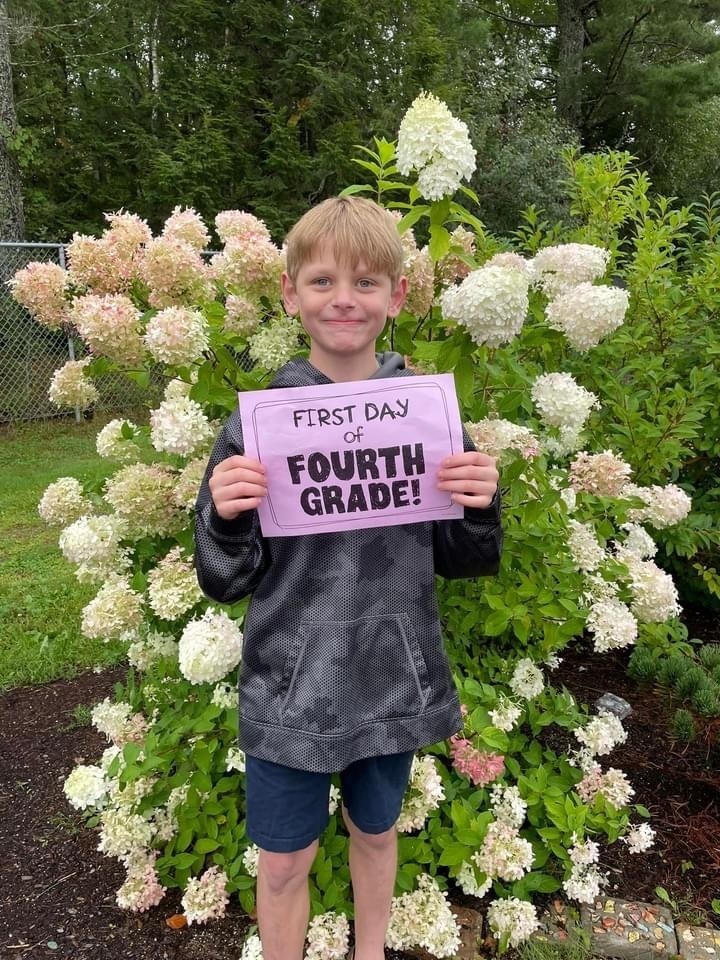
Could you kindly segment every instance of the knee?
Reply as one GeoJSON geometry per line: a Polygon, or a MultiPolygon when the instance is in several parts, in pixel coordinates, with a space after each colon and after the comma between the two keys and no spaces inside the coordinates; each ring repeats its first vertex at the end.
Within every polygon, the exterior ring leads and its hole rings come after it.
{"type": "Polygon", "coordinates": [[[311,845],[301,850],[288,853],[276,853],[260,849],[258,865],[258,876],[271,892],[278,893],[300,886],[307,882],[307,878],[318,848],[318,841],[314,841],[311,845]]]}
{"type": "Polygon", "coordinates": [[[382,852],[395,848],[397,841],[396,829],[394,825],[387,830],[380,833],[367,833],[361,830],[354,824],[349,815],[347,809],[343,806],[342,813],[352,841],[356,845],[362,847],[369,851],[382,852]]]}

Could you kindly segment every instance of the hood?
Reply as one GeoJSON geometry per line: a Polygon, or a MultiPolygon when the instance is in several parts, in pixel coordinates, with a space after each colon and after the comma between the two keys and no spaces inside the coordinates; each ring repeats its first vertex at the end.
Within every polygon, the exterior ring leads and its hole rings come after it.
{"type": "MultiPolygon", "coordinates": [[[[333,381],[315,367],[305,358],[298,357],[291,360],[280,369],[270,383],[268,388],[295,387],[334,383],[333,381]]],[[[369,379],[376,379],[393,377],[400,371],[405,369],[405,364],[403,356],[396,352],[389,351],[376,354],[379,369],[369,379]]]]}

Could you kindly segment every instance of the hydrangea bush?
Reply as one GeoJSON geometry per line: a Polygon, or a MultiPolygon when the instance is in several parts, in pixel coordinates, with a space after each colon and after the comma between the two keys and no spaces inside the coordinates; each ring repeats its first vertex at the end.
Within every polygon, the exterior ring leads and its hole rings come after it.
{"type": "MultiPolygon", "coordinates": [[[[422,946],[438,957],[451,956],[458,946],[458,928],[446,896],[451,883],[488,902],[488,919],[502,950],[520,943],[538,926],[532,895],[562,890],[571,899],[590,902],[605,885],[600,845],[622,840],[634,854],[648,849],[654,834],[629,778],[605,759],[626,735],[621,723],[607,712],[590,717],[550,681],[563,648],[586,631],[597,651],[681,640],[678,595],[671,577],[655,563],[657,530],[686,545],[691,501],[678,475],[704,400],[683,413],[684,435],[669,423],[659,441],[657,420],[640,416],[632,381],[585,375],[599,366],[595,354],[620,337],[642,339],[647,305],[637,292],[607,281],[648,259],[650,211],[642,212],[644,235],[622,265],[617,232],[627,218],[601,224],[593,208],[571,236],[542,226],[530,210],[513,246],[487,234],[479,220],[455,196],[477,199],[466,185],[476,158],[465,127],[432,95],[422,95],[403,118],[397,145],[380,140],[357,161],[373,179],[345,191],[372,195],[392,210],[402,236],[411,288],[406,310],[388,325],[382,346],[401,351],[419,372],[453,371],[466,425],[477,446],[500,460],[506,549],[498,577],[439,583],[447,644],[463,705],[464,731],[417,756],[398,826],[400,862],[387,944],[397,949],[422,946]],[[679,438],[652,473],[640,459],[648,446],[679,438]]],[[[76,235],[68,248],[69,271],[32,263],[11,281],[14,295],[41,323],[80,336],[91,353],[54,374],[50,396],[59,407],[94,403],[95,378],[116,367],[141,380],[152,364],[164,365],[166,393],[146,426],[115,419],[98,434],[97,453],[118,465],[111,477],[95,488],[61,477],[44,493],[38,511],[59,533],[59,546],[81,580],[99,588],[81,616],[83,634],[127,643],[128,680],[93,711],[93,723],[109,742],[96,764],[78,766],[65,781],[65,795],[98,831],[98,849],[124,863],[127,876],[116,897],[123,908],[141,912],[159,904],[168,888],[180,888],[188,923],[203,923],[222,915],[231,896],[253,910],[258,854],[245,835],[242,752],[237,748],[236,668],[242,656],[243,601],[220,608],[202,598],[192,568],[194,502],[214,436],[244,389],[260,389],[287,359],[308,347],[297,322],[283,314],[277,285],[284,259],[262,223],[246,211],[222,211],[214,223],[224,247],[207,262],[199,255],[210,237],[196,212],[176,207],[157,238],[137,215],[113,213],[100,239],[76,235]],[[238,362],[246,355],[255,363],[250,373],[238,362]]],[[[345,957],[352,908],[345,834],[332,790],[330,823],[312,870],[309,957],[345,957]]],[[[261,956],[256,936],[247,941],[242,957],[261,956]]]]}

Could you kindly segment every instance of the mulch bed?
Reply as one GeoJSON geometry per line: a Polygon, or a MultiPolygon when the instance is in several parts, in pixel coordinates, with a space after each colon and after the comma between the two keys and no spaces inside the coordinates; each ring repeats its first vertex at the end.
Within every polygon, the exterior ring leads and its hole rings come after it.
{"type": "MultiPolygon", "coordinates": [[[[113,684],[124,677],[124,669],[98,674],[90,672],[72,680],[13,690],[0,697],[0,838],[3,842],[0,875],[0,954],[7,958],[48,957],[147,960],[237,960],[249,921],[235,900],[223,920],[173,931],[164,921],[181,910],[179,893],[171,890],[158,907],[139,917],[117,908],[114,894],[125,878],[121,864],[97,852],[97,833],[84,827],[82,817],[68,805],[61,785],[77,762],[95,763],[107,743],[93,728],[71,726],[74,706],[94,704],[112,693],[113,684]]],[[[612,894],[635,899],[656,899],[654,887],[663,886],[686,914],[695,910],[697,921],[710,914],[710,900],[720,894],[720,752],[714,727],[689,745],[671,743],[668,732],[669,705],[663,693],[639,687],[625,675],[627,652],[596,656],[580,644],[568,652],[552,680],[564,684],[589,707],[606,690],[623,697],[633,705],[633,714],[625,723],[629,739],[604,760],[626,771],[636,791],[635,799],[649,808],[657,837],[653,851],[633,857],[620,842],[604,852],[602,867],[610,873],[612,894]]],[[[720,643],[720,628],[714,615],[686,614],[692,636],[720,643]]],[[[404,954],[387,953],[400,960],[404,954]]]]}

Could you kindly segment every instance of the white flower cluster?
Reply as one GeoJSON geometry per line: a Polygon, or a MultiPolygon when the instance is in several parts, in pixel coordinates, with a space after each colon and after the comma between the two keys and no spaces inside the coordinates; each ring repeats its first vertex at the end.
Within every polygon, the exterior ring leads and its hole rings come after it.
{"type": "Polygon", "coordinates": [[[92,405],[98,398],[98,392],[94,383],[84,376],[84,369],[93,359],[88,357],[78,361],[68,361],[60,368],[55,371],[52,377],[48,392],[49,402],[58,407],[73,407],[77,406],[83,409],[92,405]]]}
{"type": "Polygon", "coordinates": [[[589,572],[594,571],[606,557],[606,552],[596,538],[594,530],[591,525],[579,522],[572,519],[568,522],[570,531],[568,538],[568,545],[571,556],[575,565],[578,570],[589,572]]]}
{"type": "Polygon", "coordinates": [[[236,686],[224,682],[220,682],[214,687],[211,702],[225,709],[236,710],[238,707],[238,690],[236,686]]]}
{"type": "Polygon", "coordinates": [[[253,877],[257,877],[258,873],[258,867],[260,850],[257,845],[252,843],[244,850],[242,857],[243,864],[249,876],[253,877]]]}
{"type": "Polygon", "coordinates": [[[41,518],[48,524],[54,526],[65,526],[71,524],[82,516],[87,516],[93,512],[91,502],[84,497],[82,485],[76,478],[64,477],[50,484],[46,489],[38,505],[38,512],[41,518]]]}
{"type": "Polygon", "coordinates": [[[531,396],[546,427],[558,427],[560,432],[560,443],[556,441],[551,451],[561,455],[577,448],[578,438],[592,409],[601,407],[596,395],[579,385],[570,374],[556,372],[539,376],[534,382],[531,391],[531,396]]]}
{"type": "Polygon", "coordinates": [[[249,356],[259,365],[270,370],[277,370],[291,359],[298,352],[298,340],[301,330],[299,322],[295,318],[279,317],[259,326],[248,342],[249,356]]]}
{"type": "Polygon", "coordinates": [[[498,266],[486,266],[470,273],[460,285],[447,288],[441,296],[442,315],[447,320],[453,320],[465,327],[476,343],[496,347],[509,342],[520,332],[526,317],[528,308],[528,282],[520,271],[498,266]]]}
{"type": "Polygon", "coordinates": [[[82,810],[90,806],[100,807],[107,795],[108,785],[104,771],[97,765],[77,765],[63,783],[63,791],[72,806],[82,810]]]}
{"type": "Polygon", "coordinates": [[[182,548],[178,545],[170,550],[169,552],[148,575],[148,602],[154,613],[163,620],[172,621],[182,616],[195,606],[203,597],[192,562],[192,557],[185,560],[182,556],[182,548]]]}
{"type": "Polygon", "coordinates": [[[196,457],[209,446],[215,436],[215,430],[206,417],[200,404],[188,397],[178,397],[162,402],[159,407],[150,413],[151,439],[153,447],[158,451],[189,457],[196,457]]]}
{"type": "Polygon", "coordinates": [[[136,851],[131,855],[124,858],[126,866],[126,879],[116,894],[116,902],[121,908],[137,912],[143,912],[158,904],[162,899],[167,891],[160,883],[155,868],[155,862],[159,852],[155,850],[151,853],[136,851]]]}
{"type": "Polygon", "coordinates": [[[329,794],[329,802],[328,811],[331,817],[336,813],[341,799],[341,790],[333,784],[331,784],[329,794]]]}
{"type": "Polygon", "coordinates": [[[647,522],[656,529],[662,529],[680,522],[688,515],[692,505],[691,498],[680,488],[672,483],[665,486],[653,485],[649,487],[640,487],[633,484],[628,484],[623,491],[625,497],[636,496],[643,500],[647,507],[631,509],[628,513],[629,519],[640,522],[647,522]]]}
{"type": "Polygon", "coordinates": [[[621,525],[621,529],[627,532],[625,540],[622,544],[614,543],[615,547],[618,552],[628,552],[636,555],[641,559],[648,559],[654,557],[657,551],[657,545],[644,528],[637,523],[628,522],[621,525]]]}
{"type": "Polygon", "coordinates": [[[630,853],[635,854],[645,852],[652,847],[655,837],[655,830],[648,824],[645,823],[637,825],[630,825],[628,832],[625,836],[621,837],[622,842],[626,844],[630,853]]]}
{"type": "Polygon", "coordinates": [[[535,908],[532,903],[512,897],[506,899],[493,901],[488,907],[486,919],[490,928],[503,946],[516,947],[529,938],[539,927],[539,922],[535,908]]]}
{"type": "Polygon", "coordinates": [[[452,115],[446,104],[430,93],[423,92],[415,99],[403,118],[398,131],[397,162],[398,169],[404,177],[414,170],[418,171],[417,187],[421,195],[430,201],[455,194],[463,179],[469,179],[474,171],[476,154],[470,141],[467,125],[452,115]]]}
{"type": "Polygon", "coordinates": [[[575,786],[576,791],[585,804],[592,804],[596,796],[601,795],[613,806],[617,809],[621,809],[627,805],[634,794],[634,789],[630,784],[625,773],[617,768],[609,768],[604,774],[599,764],[586,756],[580,758],[585,775],[575,786]]]}
{"type": "Polygon", "coordinates": [[[124,437],[122,433],[123,427],[131,429],[134,433],[137,429],[136,425],[125,419],[113,419],[98,432],[96,439],[96,449],[101,458],[114,459],[122,463],[129,463],[137,461],[140,456],[140,450],[137,444],[131,439],[124,437]]]}
{"type": "Polygon", "coordinates": [[[518,830],[524,821],[527,809],[527,803],[522,799],[518,787],[514,785],[504,785],[497,783],[490,788],[491,800],[491,807],[497,820],[505,823],[518,830]]]}
{"type": "MultiPolygon", "coordinates": [[[[111,702],[109,698],[105,699],[94,707],[91,716],[91,722],[99,732],[104,734],[118,748],[126,742],[142,740],[147,730],[147,722],[140,712],[132,713],[132,706],[123,700],[116,703],[111,702]]],[[[107,752],[102,768],[106,771],[118,751],[107,752]]]]}
{"type": "Polygon", "coordinates": [[[202,251],[210,241],[210,235],[202,219],[193,208],[187,208],[183,210],[180,206],[176,206],[163,225],[162,235],[185,242],[198,251],[202,251]]]}
{"type": "Polygon", "coordinates": [[[305,960],[344,960],[348,953],[350,931],[348,918],[345,914],[332,912],[314,916],[310,923],[307,934],[308,949],[305,955],[305,960]]]}
{"type": "Polygon", "coordinates": [[[415,755],[412,763],[409,787],[405,795],[400,815],[396,823],[397,830],[401,832],[409,832],[420,829],[424,824],[430,811],[438,808],[445,796],[443,785],[437,770],[435,759],[428,754],[421,757],[415,755]]]}
{"type": "Polygon", "coordinates": [[[240,956],[240,960],[263,960],[262,945],[259,937],[257,934],[253,934],[246,939],[240,956]]]}
{"type": "Polygon", "coordinates": [[[545,247],[538,252],[532,261],[533,274],[547,296],[552,299],[574,287],[600,278],[605,272],[609,258],[609,250],[588,244],[570,243],[545,247]]]}
{"type": "Polygon", "coordinates": [[[510,881],[520,880],[532,867],[534,855],[531,843],[520,837],[517,828],[510,823],[499,820],[490,823],[481,847],[472,857],[473,862],[486,877],[510,881]]]}
{"type": "Polygon", "coordinates": [[[247,337],[257,329],[262,315],[262,307],[242,295],[231,294],[226,297],[226,312],[224,328],[227,333],[247,337]]]}
{"type": "Polygon", "coordinates": [[[241,658],[243,636],[235,622],[228,617],[226,613],[209,609],[198,619],[192,620],[184,629],[179,642],[179,662],[181,674],[193,684],[209,682],[214,683],[223,679],[229,671],[237,666],[241,658]]]}
{"type": "Polygon", "coordinates": [[[495,728],[504,732],[509,732],[512,730],[522,713],[522,709],[507,698],[501,697],[496,708],[488,712],[492,724],[495,728]]]}
{"type": "Polygon", "coordinates": [[[160,633],[152,630],[147,630],[144,635],[136,637],[129,646],[127,654],[129,662],[140,671],[146,671],[161,659],[168,659],[172,661],[177,661],[178,655],[178,643],[172,635],[160,633]]]}
{"type": "Polygon", "coordinates": [[[607,711],[601,711],[597,716],[593,718],[583,727],[576,728],[574,734],[579,743],[583,745],[587,754],[591,756],[601,756],[610,752],[617,745],[626,741],[628,735],[617,716],[607,711]]]}
{"type": "Polygon", "coordinates": [[[189,782],[172,789],[164,806],[156,808],[154,812],[154,820],[157,839],[169,842],[176,834],[178,830],[177,808],[183,804],[187,797],[189,789],[189,782]]]}
{"type": "Polygon", "coordinates": [[[113,639],[130,640],[142,621],[142,596],[134,591],[127,579],[116,574],[111,574],[98,593],[82,610],[81,633],[91,639],[102,639],[106,641],[113,639]]]}
{"type": "Polygon", "coordinates": [[[573,348],[583,352],[598,344],[601,339],[622,325],[628,308],[629,299],[626,291],[616,287],[596,286],[590,283],[581,283],[560,295],[547,306],[546,317],[550,328],[563,332],[573,348]]]}
{"type": "Polygon", "coordinates": [[[80,583],[100,583],[113,573],[120,574],[130,566],[129,550],[120,546],[120,542],[127,534],[126,524],[120,517],[105,515],[87,517],[83,516],[60,533],[59,547],[65,559],[77,567],[75,574],[80,583]]]}
{"type": "Polygon", "coordinates": [[[544,688],[544,679],[541,670],[528,658],[522,658],[516,665],[512,676],[509,682],[509,686],[516,695],[529,700],[534,698],[540,694],[544,688]]]}
{"type": "Polygon", "coordinates": [[[386,945],[395,950],[407,950],[419,946],[439,958],[454,956],[460,945],[459,927],[448,902],[446,893],[440,890],[435,879],[427,874],[421,874],[418,879],[418,888],[393,899],[386,939],[386,945]]]}
{"type": "Polygon", "coordinates": [[[154,825],[143,815],[131,812],[125,807],[110,807],[100,813],[101,826],[99,843],[97,849],[107,855],[121,859],[133,854],[137,854],[147,849],[150,845],[154,836],[154,825]]]}
{"type": "Polygon", "coordinates": [[[245,754],[239,747],[232,746],[227,750],[226,761],[226,770],[229,771],[235,770],[244,774],[246,767],[245,754]]]}
{"type": "Polygon", "coordinates": [[[507,452],[511,450],[519,451],[524,459],[530,459],[540,453],[540,446],[537,439],[530,429],[500,418],[487,418],[474,423],[470,422],[464,425],[478,451],[485,453],[498,459],[501,466],[510,458],[507,452]]]}
{"type": "Polygon", "coordinates": [[[671,576],[661,569],[651,560],[643,560],[628,552],[621,557],[628,568],[633,598],[630,605],[631,611],[639,621],[646,623],[660,623],[679,615],[682,609],[678,601],[678,593],[671,576]]]}
{"type": "Polygon", "coordinates": [[[593,634],[594,650],[598,652],[606,652],[613,649],[620,649],[633,644],[637,640],[638,632],[638,622],[626,604],[615,598],[610,598],[593,603],[586,622],[586,629],[593,634]]]}
{"type": "Polygon", "coordinates": [[[144,337],[145,344],[149,352],[155,360],[169,364],[180,365],[188,365],[200,358],[209,345],[209,330],[207,321],[201,312],[184,307],[170,306],[160,311],[149,320],[144,337]]]}
{"type": "Polygon", "coordinates": [[[599,894],[602,886],[607,879],[600,872],[597,866],[599,851],[598,844],[588,839],[581,843],[575,842],[570,849],[569,855],[573,865],[570,876],[563,883],[563,888],[569,897],[583,903],[592,903],[599,894]]]}
{"type": "Polygon", "coordinates": [[[491,258],[485,262],[484,266],[500,266],[517,270],[521,272],[527,279],[529,284],[534,281],[535,273],[533,262],[527,260],[517,253],[510,251],[504,251],[494,254],[491,258]]]}
{"type": "Polygon", "coordinates": [[[106,480],[104,498],[126,522],[128,538],[135,539],[147,536],[166,536],[176,531],[182,524],[180,509],[173,500],[175,482],[171,472],[159,465],[138,463],[123,467],[112,477],[106,480]]]}
{"type": "Polygon", "coordinates": [[[175,504],[183,510],[194,510],[201,483],[207,466],[207,458],[200,458],[189,461],[177,478],[172,497],[175,504]]]}
{"type": "Polygon", "coordinates": [[[193,923],[204,923],[212,919],[217,919],[224,916],[229,897],[226,892],[227,876],[218,866],[212,866],[199,878],[194,877],[189,879],[181,902],[189,926],[193,923]]]}

